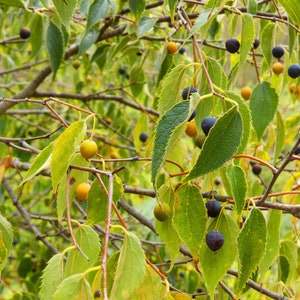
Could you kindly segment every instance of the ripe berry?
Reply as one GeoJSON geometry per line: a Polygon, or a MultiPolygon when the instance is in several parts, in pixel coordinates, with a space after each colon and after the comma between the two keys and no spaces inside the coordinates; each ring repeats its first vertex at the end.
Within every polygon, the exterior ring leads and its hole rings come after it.
{"type": "Polygon", "coordinates": [[[145,142],[146,142],[148,138],[148,134],[144,132],[140,134],[139,139],[140,141],[144,143],[145,142]]]}
{"type": "Polygon", "coordinates": [[[195,109],[188,120],[188,122],[192,121],[195,117],[197,112],[196,109],[195,109]]]}
{"type": "Polygon", "coordinates": [[[235,53],[239,50],[240,46],[240,44],[238,40],[234,38],[231,38],[227,40],[225,44],[226,50],[231,53],[235,53]]]}
{"type": "Polygon", "coordinates": [[[298,64],[293,64],[289,66],[288,71],[288,75],[292,78],[294,79],[300,76],[300,65],[298,64]]]}
{"type": "Polygon", "coordinates": [[[295,155],[299,155],[300,153],[300,146],[298,146],[294,152],[295,155]]]}
{"type": "Polygon", "coordinates": [[[201,127],[205,135],[207,136],[210,130],[214,125],[216,121],[216,118],[214,117],[209,116],[205,118],[204,118],[201,123],[201,127]]]}
{"type": "Polygon", "coordinates": [[[209,232],[208,232],[206,236],[206,241],[207,245],[212,251],[216,251],[221,248],[224,243],[224,236],[218,231],[213,230],[209,232]]]}
{"type": "Polygon", "coordinates": [[[260,44],[260,40],[257,38],[255,38],[253,44],[253,48],[256,49],[258,48],[260,44]]]}
{"type": "Polygon", "coordinates": [[[181,54],[184,54],[186,51],[186,49],[183,45],[179,50],[180,55],[181,54]]]}
{"type": "Polygon", "coordinates": [[[161,222],[162,222],[166,221],[169,217],[171,213],[171,209],[169,205],[167,203],[163,202],[159,202],[154,208],[154,215],[157,220],[161,222]]]}
{"type": "Polygon", "coordinates": [[[218,217],[219,213],[220,214],[222,207],[219,202],[220,201],[214,200],[209,200],[209,201],[205,203],[207,211],[208,216],[213,218],[218,217]]]}
{"type": "Polygon", "coordinates": [[[97,153],[98,149],[97,144],[92,140],[84,140],[80,145],[80,152],[83,158],[84,157],[85,159],[89,159],[93,157],[97,153]]]}
{"type": "Polygon", "coordinates": [[[251,96],[252,92],[252,89],[248,87],[243,87],[241,91],[241,96],[242,96],[244,100],[249,100],[251,96]]]}
{"type": "Polygon", "coordinates": [[[214,182],[216,186],[217,184],[217,186],[220,185],[222,183],[220,179],[218,178],[216,178],[214,182]]]}
{"type": "Polygon", "coordinates": [[[190,121],[192,122],[188,122],[186,126],[185,132],[189,137],[193,137],[197,136],[197,130],[196,125],[194,121],[190,121]]]}
{"type": "Polygon", "coordinates": [[[280,58],[284,55],[284,49],[280,46],[275,46],[274,48],[273,46],[272,53],[272,54],[274,57],[279,59],[280,58]]]}
{"type": "Polygon", "coordinates": [[[178,45],[174,42],[168,42],[167,46],[167,50],[169,54],[175,54],[178,50],[178,45]]]}
{"type": "Polygon", "coordinates": [[[91,185],[87,183],[80,183],[76,188],[75,192],[76,194],[77,199],[81,201],[83,201],[87,199],[87,196],[89,191],[91,187],[91,185]]]}
{"type": "Polygon", "coordinates": [[[182,92],[182,96],[183,100],[187,100],[190,96],[193,93],[197,92],[197,89],[193,87],[189,86],[188,86],[184,88],[182,92]]]}
{"type": "Polygon", "coordinates": [[[258,164],[253,164],[252,169],[253,174],[258,175],[260,174],[262,169],[260,165],[258,164]]]}
{"type": "Polygon", "coordinates": [[[19,34],[22,39],[26,39],[30,37],[31,33],[30,29],[26,27],[22,27],[24,28],[21,28],[19,34]]]}
{"type": "Polygon", "coordinates": [[[126,73],[126,69],[124,67],[120,67],[119,70],[118,70],[120,75],[125,75],[126,73]]]}
{"type": "Polygon", "coordinates": [[[273,73],[276,73],[274,74],[278,75],[282,73],[284,68],[282,64],[278,62],[277,62],[272,65],[272,69],[273,73]]]}

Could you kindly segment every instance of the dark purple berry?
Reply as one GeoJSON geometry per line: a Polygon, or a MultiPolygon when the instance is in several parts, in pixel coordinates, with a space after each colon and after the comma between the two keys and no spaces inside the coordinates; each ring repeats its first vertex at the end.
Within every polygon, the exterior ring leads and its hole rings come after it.
{"type": "Polygon", "coordinates": [[[273,46],[272,53],[273,57],[278,58],[278,59],[282,57],[284,54],[284,49],[280,46],[275,46],[274,48],[273,46]]]}
{"type": "Polygon", "coordinates": [[[226,41],[225,46],[226,50],[231,53],[235,53],[239,50],[240,46],[240,44],[238,40],[234,38],[231,38],[226,41]]]}
{"type": "Polygon", "coordinates": [[[26,27],[22,27],[24,28],[21,28],[19,34],[22,39],[26,39],[30,37],[31,33],[30,29],[26,27]]]}
{"type": "Polygon", "coordinates": [[[300,146],[298,146],[294,152],[295,155],[299,155],[300,153],[300,146]]]}
{"type": "Polygon", "coordinates": [[[292,78],[294,79],[300,76],[300,65],[298,64],[293,64],[289,66],[288,71],[288,75],[292,78]]]}
{"type": "Polygon", "coordinates": [[[184,88],[182,92],[182,96],[183,100],[187,100],[190,96],[193,93],[197,92],[197,89],[193,87],[188,86],[184,88]]]}
{"type": "Polygon", "coordinates": [[[119,74],[124,75],[126,74],[126,69],[124,67],[120,67],[119,70],[119,74]]]}
{"type": "Polygon", "coordinates": [[[140,134],[139,139],[140,141],[144,143],[145,142],[146,142],[148,138],[148,134],[144,132],[140,134]]]}
{"type": "Polygon", "coordinates": [[[210,130],[214,125],[216,121],[216,118],[214,117],[209,116],[207,117],[202,120],[201,127],[205,135],[207,136],[210,130]]]}
{"type": "Polygon", "coordinates": [[[183,45],[179,50],[180,55],[181,54],[184,54],[186,51],[186,49],[183,45]]]}
{"type": "Polygon", "coordinates": [[[258,48],[260,44],[260,40],[257,38],[255,38],[253,44],[253,48],[256,49],[258,48]]]}
{"type": "Polygon", "coordinates": [[[260,174],[262,169],[260,165],[259,164],[255,164],[252,166],[252,170],[253,174],[258,175],[260,174]]]}
{"type": "Polygon", "coordinates": [[[185,275],[185,272],[181,271],[179,274],[182,279],[185,275]]]}
{"type": "Polygon", "coordinates": [[[217,184],[217,186],[220,185],[222,183],[220,179],[218,178],[216,178],[214,182],[216,186],[217,184]]]}
{"type": "Polygon", "coordinates": [[[195,118],[197,112],[196,109],[195,109],[188,120],[188,122],[189,122],[195,118]]]}
{"type": "Polygon", "coordinates": [[[209,200],[209,201],[205,203],[207,211],[208,216],[213,218],[218,217],[219,213],[220,214],[222,207],[218,201],[216,200],[209,200]]]}
{"type": "Polygon", "coordinates": [[[212,251],[216,251],[221,248],[224,243],[224,236],[218,231],[213,230],[209,232],[208,232],[206,236],[206,241],[207,245],[212,251]]]}

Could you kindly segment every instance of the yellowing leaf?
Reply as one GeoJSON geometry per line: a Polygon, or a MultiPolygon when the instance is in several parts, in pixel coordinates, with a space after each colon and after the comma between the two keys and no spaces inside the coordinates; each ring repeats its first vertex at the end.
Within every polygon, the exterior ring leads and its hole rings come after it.
{"type": "Polygon", "coordinates": [[[7,220],[8,219],[4,218],[0,213],[0,273],[1,275],[2,268],[5,261],[9,253],[12,243],[13,237],[13,233],[11,225],[7,220]]]}

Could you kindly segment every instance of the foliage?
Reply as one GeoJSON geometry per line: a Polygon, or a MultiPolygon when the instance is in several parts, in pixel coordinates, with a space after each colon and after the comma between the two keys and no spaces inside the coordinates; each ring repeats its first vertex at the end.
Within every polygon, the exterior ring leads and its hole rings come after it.
{"type": "Polygon", "coordinates": [[[274,299],[293,299],[300,293],[299,266],[300,170],[300,157],[295,151],[300,145],[300,80],[297,71],[299,66],[300,8],[297,0],[260,1],[188,0],[183,1],[109,0],[0,0],[1,27],[0,174],[0,243],[1,299],[216,299],[261,299],[267,297],[274,299]],[[212,251],[206,243],[207,232],[218,231],[225,241],[218,250],[212,251]],[[219,201],[222,210],[214,218],[208,216],[205,203],[211,199],[219,201]],[[217,120],[205,135],[201,126],[201,121],[209,115],[217,120]],[[85,140],[97,143],[83,158],[79,145],[85,140]],[[90,184],[87,196],[76,198],[76,189],[80,183],[90,184]],[[159,204],[168,208],[163,218],[156,219],[152,210],[159,204]],[[282,46],[285,54],[279,58],[272,55],[273,46],[282,46]],[[188,99],[181,98],[184,87],[195,87],[188,99]],[[193,113],[194,134],[187,135],[186,128],[193,113]],[[234,40],[235,50],[228,52],[225,45],[228,39],[234,40]],[[245,101],[240,95],[244,86],[249,91],[245,101]],[[252,173],[253,164],[259,165],[259,173],[252,173]],[[288,69],[292,64],[296,71],[290,76],[288,69]],[[258,47],[252,45],[256,37],[260,42],[258,47]],[[281,72],[274,70],[274,64],[279,64],[281,72]],[[27,34],[20,36],[22,27],[27,34]]]}

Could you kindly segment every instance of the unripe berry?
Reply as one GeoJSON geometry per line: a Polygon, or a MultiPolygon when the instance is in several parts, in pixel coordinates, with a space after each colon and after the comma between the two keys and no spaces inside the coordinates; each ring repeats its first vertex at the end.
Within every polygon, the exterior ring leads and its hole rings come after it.
{"type": "Polygon", "coordinates": [[[89,191],[91,187],[91,185],[87,183],[80,183],[77,187],[75,191],[77,199],[81,201],[83,201],[87,199],[87,196],[89,191]]]}
{"type": "Polygon", "coordinates": [[[277,75],[281,74],[283,72],[284,68],[282,64],[278,62],[277,62],[272,65],[272,69],[273,73],[275,73],[277,75]]]}
{"type": "Polygon", "coordinates": [[[241,96],[242,96],[244,100],[249,100],[251,96],[252,92],[252,89],[249,87],[243,87],[241,91],[241,96]]]}
{"type": "Polygon", "coordinates": [[[167,50],[169,54],[175,54],[178,50],[178,45],[174,42],[168,42],[167,46],[167,50]]]}
{"type": "Polygon", "coordinates": [[[185,132],[189,137],[193,137],[197,136],[197,130],[196,125],[194,121],[190,121],[192,122],[188,122],[186,126],[185,132]]]}
{"type": "Polygon", "coordinates": [[[169,217],[171,213],[171,209],[169,205],[167,203],[163,202],[159,202],[154,208],[154,215],[157,220],[161,222],[162,222],[166,221],[169,217]]]}
{"type": "Polygon", "coordinates": [[[85,159],[89,159],[93,157],[97,153],[98,149],[97,144],[92,140],[84,140],[80,145],[80,152],[83,158],[84,157],[85,159]]]}

